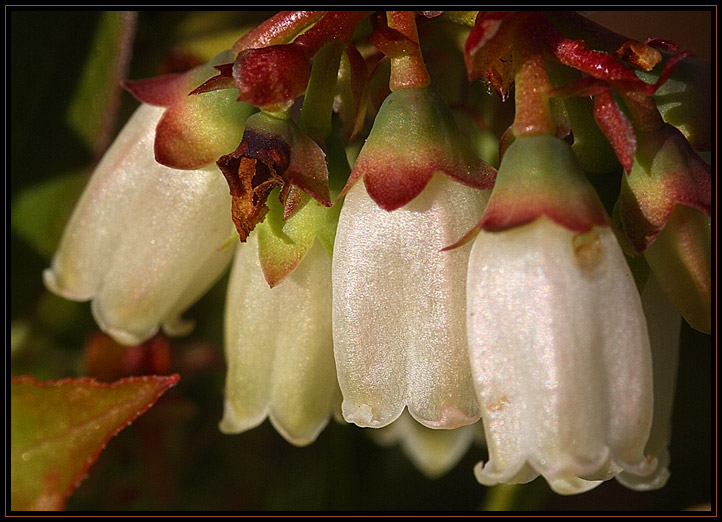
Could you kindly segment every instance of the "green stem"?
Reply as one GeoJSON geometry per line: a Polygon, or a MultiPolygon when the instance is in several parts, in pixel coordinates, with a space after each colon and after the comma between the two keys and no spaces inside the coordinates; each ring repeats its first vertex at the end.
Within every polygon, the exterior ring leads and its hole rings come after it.
{"type": "Polygon", "coordinates": [[[335,89],[344,43],[340,41],[334,41],[326,45],[315,55],[309,81],[299,119],[299,128],[322,146],[326,137],[330,134],[332,127],[331,122],[335,89]]]}
{"type": "Polygon", "coordinates": [[[452,23],[469,27],[474,27],[479,11],[444,11],[440,16],[436,18],[437,21],[452,23]]]}
{"type": "Polygon", "coordinates": [[[489,489],[481,509],[483,511],[533,511],[538,509],[543,503],[550,491],[545,481],[538,479],[528,484],[499,484],[489,489]]]}
{"type": "Polygon", "coordinates": [[[281,120],[285,120],[288,121],[292,120],[291,112],[289,108],[288,110],[282,111],[261,111],[271,117],[281,120]]]}

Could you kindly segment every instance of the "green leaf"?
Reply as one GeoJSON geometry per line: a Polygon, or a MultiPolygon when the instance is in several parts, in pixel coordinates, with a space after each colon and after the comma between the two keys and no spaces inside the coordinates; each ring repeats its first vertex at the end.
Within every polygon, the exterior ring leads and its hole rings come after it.
{"type": "Polygon", "coordinates": [[[121,89],[120,81],[126,78],[134,37],[137,12],[110,11],[102,14],[90,52],[68,113],[68,122],[90,149],[97,152],[105,149],[113,135],[115,120],[120,101],[121,89]]]}
{"type": "Polygon", "coordinates": [[[53,179],[27,189],[20,194],[12,204],[11,225],[13,231],[34,247],[37,251],[48,259],[52,257],[61,238],[65,225],[82,190],[87,181],[87,174],[72,174],[53,179]]]}
{"type": "Polygon", "coordinates": [[[73,492],[110,439],[153,405],[164,392],[179,381],[178,375],[169,376],[133,377],[108,384],[85,378],[41,382],[31,377],[14,378],[11,382],[11,413],[10,422],[11,444],[11,510],[62,510],[68,496],[73,492]]]}

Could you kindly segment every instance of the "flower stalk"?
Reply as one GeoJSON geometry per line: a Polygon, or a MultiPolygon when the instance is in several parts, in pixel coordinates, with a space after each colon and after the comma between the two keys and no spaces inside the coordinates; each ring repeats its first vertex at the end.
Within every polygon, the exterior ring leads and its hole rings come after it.
{"type": "Polygon", "coordinates": [[[533,22],[535,18],[531,16],[521,21],[516,25],[513,47],[513,53],[516,113],[512,129],[514,136],[531,136],[543,134],[555,135],[557,127],[552,114],[549,100],[549,96],[552,88],[546,68],[544,58],[540,50],[540,41],[535,31],[533,22]]]}
{"type": "Polygon", "coordinates": [[[431,79],[425,65],[419,45],[419,41],[415,15],[414,11],[388,11],[387,16],[388,27],[397,31],[413,44],[405,55],[391,58],[391,74],[389,86],[392,92],[402,89],[423,88],[430,86],[431,79]]]}

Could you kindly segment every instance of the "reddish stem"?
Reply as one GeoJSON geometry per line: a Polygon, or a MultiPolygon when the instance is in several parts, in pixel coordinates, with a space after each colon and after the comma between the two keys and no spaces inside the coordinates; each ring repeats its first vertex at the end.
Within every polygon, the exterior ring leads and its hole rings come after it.
{"type": "MultiPolygon", "coordinates": [[[[426,68],[419,46],[407,55],[391,59],[391,67],[390,88],[393,92],[400,89],[421,88],[428,87],[432,81],[426,68]]],[[[419,41],[415,17],[415,13],[411,11],[388,11],[387,16],[387,22],[389,27],[398,31],[411,41],[418,45],[419,41]]]]}
{"type": "Polygon", "coordinates": [[[550,108],[549,97],[552,87],[548,76],[544,59],[542,55],[540,43],[535,30],[535,17],[522,22],[517,26],[514,37],[513,61],[515,69],[515,101],[516,113],[512,129],[515,136],[548,134],[556,135],[556,125],[550,108]]]}

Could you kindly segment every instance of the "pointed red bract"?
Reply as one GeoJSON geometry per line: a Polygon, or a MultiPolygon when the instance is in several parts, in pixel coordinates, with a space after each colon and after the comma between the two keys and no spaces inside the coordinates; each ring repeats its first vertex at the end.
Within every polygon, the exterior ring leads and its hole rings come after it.
{"type": "Polygon", "coordinates": [[[219,70],[219,74],[211,78],[189,93],[191,95],[195,95],[222,89],[234,88],[235,84],[233,79],[232,72],[233,64],[229,63],[214,67],[219,70]]]}
{"type": "Polygon", "coordinates": [[[627,173],[631,171],[634,160],[636,148],[636,138],[632,124],[618,106],[609,92],[603,92],[594,97],[594,117],[596,122],[611,144],[619,161],[627,173]]]}
{"type": "Polygon", "coordinates": [[[127,80],[122,83],[124,88],[128,90],[135,98],[144,103],[152,105],[168,107],[188,94],[188,89],[189,85],[186,74],[182,73],[175,73],[148,79],[138,80],[127,80]]]}

